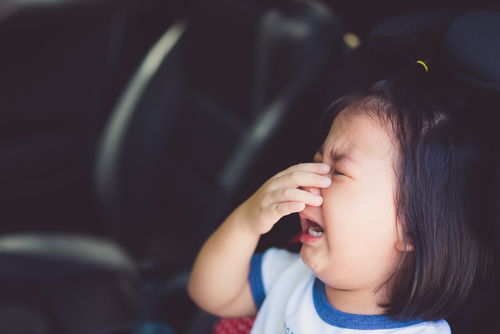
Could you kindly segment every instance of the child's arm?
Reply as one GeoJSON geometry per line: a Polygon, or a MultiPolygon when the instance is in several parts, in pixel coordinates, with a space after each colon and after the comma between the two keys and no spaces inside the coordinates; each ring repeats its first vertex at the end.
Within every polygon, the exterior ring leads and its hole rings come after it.
{"type": "Polygon", "coordinates": [[[280,218],[291,213],[302,211],[306,205],[317,206],[322,204],[323,199],[298,187],[313,187],[324,188],[330,185],[322,182],[331,178],[320,175],[329,172],[329,166],[318,163],[305,163],[293,166],[275,175],[266,182],[247,200],[231,213],[217,230],[210,237],[203,246],[198,255],[189,279],[188,288],[189,295],[200,307],[213,314],[224,317],[238,317],[256,315],[256,308],[251,293],[248,277],[250,260],[255,250],[261,234],[267,233],[280,218]],[[328,166],[328,169],[321,170],[321,166],[328,166]]]}

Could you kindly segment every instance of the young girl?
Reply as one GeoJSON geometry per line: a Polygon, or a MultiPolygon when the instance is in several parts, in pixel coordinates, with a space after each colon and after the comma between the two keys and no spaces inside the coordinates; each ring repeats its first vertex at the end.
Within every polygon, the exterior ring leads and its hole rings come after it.
{"type": "Polygon", "coordinates": [[[327,113],[334,122],[328,122],[329,131],[313,162],[297,164],[271,177],[247,200],[232,212],[203,246],[194,264],[188,288],[191,298],[206,311],[222,317],[257,316],[251,333],[450,333],[450,327],[444,319],[456,310],[467,296],[479,271],[485,268],[489,258],[482,232],[492,206],[486,199],[488,182],[493,184],[492,164],[484,163],[486,158],[465,119],[469,108],[451,88],[445,91],[430,74],[412,69],[396,77],[379,81],[366,89],[343,97],[334,102],[327,113]],[[302,232],[300,239],[303,244],[299,255],[275,248],[253,255],[261,235],[267,233],[280,218],[291,213],[299,213],[302,232]]]}

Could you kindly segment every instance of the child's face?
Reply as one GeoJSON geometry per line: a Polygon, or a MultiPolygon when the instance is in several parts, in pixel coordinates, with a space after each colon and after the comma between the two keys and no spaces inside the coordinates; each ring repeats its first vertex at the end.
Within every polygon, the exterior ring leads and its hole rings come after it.
{"type": "Polygon", "coordinates": [[[331,172],[332,184],[327,188],[304,188],[309,191],[323,196],[323,203],[321,207],[308,206],[300,213],[302,228],[307,229],[306,217],[322,225],[325,234],[316,238],[304,238],[301,254],[303,260],[325,284],[333,288],[349,290],[373,289],[386,280],[393,271],[395,262],[399,259],[400,249],[395,213],[394,194],[396,178],[393,166],[397,152],[387,132],[376,120],[364,115],[355,115],[347,116],[343,110],[335,119],[328,135],[321,148],[314,158],[315,162],[328,163],[332,168],[331,172]],[[332,155],[337,155],[345,153],[352,157],[352,161],[346,160],[334,161],[332,155]]]}

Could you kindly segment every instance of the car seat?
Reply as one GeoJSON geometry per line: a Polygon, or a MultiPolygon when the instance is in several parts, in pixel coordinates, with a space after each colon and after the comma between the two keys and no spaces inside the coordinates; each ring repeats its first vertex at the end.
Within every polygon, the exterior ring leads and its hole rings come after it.
{"type": "MultiPolygon", "coordinates": [[[[190,266],[197,247],[215,225],[246,182],[252,186],[259,181],[259,163],[267,168],[277,164],[276,140],[288,134],[284,123],[295,115],[305,96],[313,96],[320,83],[321,73],[330,59],[342,51],[340,29],[335,16],[318,3],[292,2],[260,12],[248,7],[215,7],[172,25],[152,48],[126,88],[109,119],[96,154],[96,187],[105,212],[120,243],[90,236],[58,233],[22,233],[3,236],[0,240],[1,281],[9,290],[5,292],[8,313],[43,315],[48,333],[127,333],[139,325],[158,320],[156,312],[161,298],[185,284],[185,272],[171,275],[190,266]],[[164,253],[159,270],[154,261],[136,261],[136,259],[164,253]]],[[[186,319],[190,314],[180,314],[181,307],[174,305],[178,309],[166,320],[186,319]]],[[[158,331],[169,332],[168,326],[157,326],[158,331]]]]}
{"type": "MultiPolygon", "coordinates": [[[[189,24],[178,22],[150,53],[160,55],[155,62],[145,63],[117,106],[105,131],[99,153],[96,178],[100,197],[109,216],[118,224],[123,236],[130,235],[136,242],[141,240],[135,231],[139,227],[142,236],[149,240],[152,235],[164,235],[160,243],[182,250],[174,255],[180,261],[187,264],[200,244],[220,221],[230,206],[229,202],[251,181],[253,186],[259,177],[256,163],[262,163],[261,153],[274,139],[284,135],[281,128],[284,121],[298,111],[296,105],[303,95],[318,87],[316,80],[340,39],[336,20],[323,6],[293,1],[280,9],[270,9],[263,14],[258,24],[250,24],[248,14],[234,16],[219,14],[215,16],[205,13],[189,24]],[[147,67],[154,70],[145,75],[147,67]],[[223,47],[231,44],[230,52],[223,47]]],[[[265,161],[268,169],[279,158],[272,157],[265,161]]]]}
{"type": "Polygon", "coordinates": [[[2,203],[0,234],[23,231],[44,230],[92,233],[98,235],[106,234],[107,230],[101,219],[91,180],[94,166],[94,152],[97,136],[116,96],[149,48],[179,14],[181,7],[177,0],[2,0],[0,4],[0,42],[2,49],[0,56],[0,86],[1,134],[0,177],[2,185],[0,196],[2,203]]]}

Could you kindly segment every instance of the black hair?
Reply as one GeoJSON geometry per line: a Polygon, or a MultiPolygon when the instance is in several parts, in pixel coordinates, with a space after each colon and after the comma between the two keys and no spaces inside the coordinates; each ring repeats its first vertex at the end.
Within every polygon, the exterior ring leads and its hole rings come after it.
{"type": "Polygon", "coordinates": [[[448,317],[462,304],[475,284],[484,277],[491,277],[497,221],[496,202],[498,198],[498,159],[494,153],[498,139],[489,117],[499,105],[497,97],[486,97],[468,87],[447,81],[437,74],[427,73],[417,68],[412,68],[392,77],[379,80],[334,101],[323,116],[320,126],[324,137],[338,113],[345,110],[346,115],[360,113],[375,117],[387,128],[399,150],[399,156],[394,165],[397,181],[395,196],[396,214],[403,232],[405,245],[412,244],[413,250],[404,252],[390,279],[381,286],[388,284],[389,301],[383,305],[386,314],[396,319],[421,319],[431,321],[448,317]]]}

